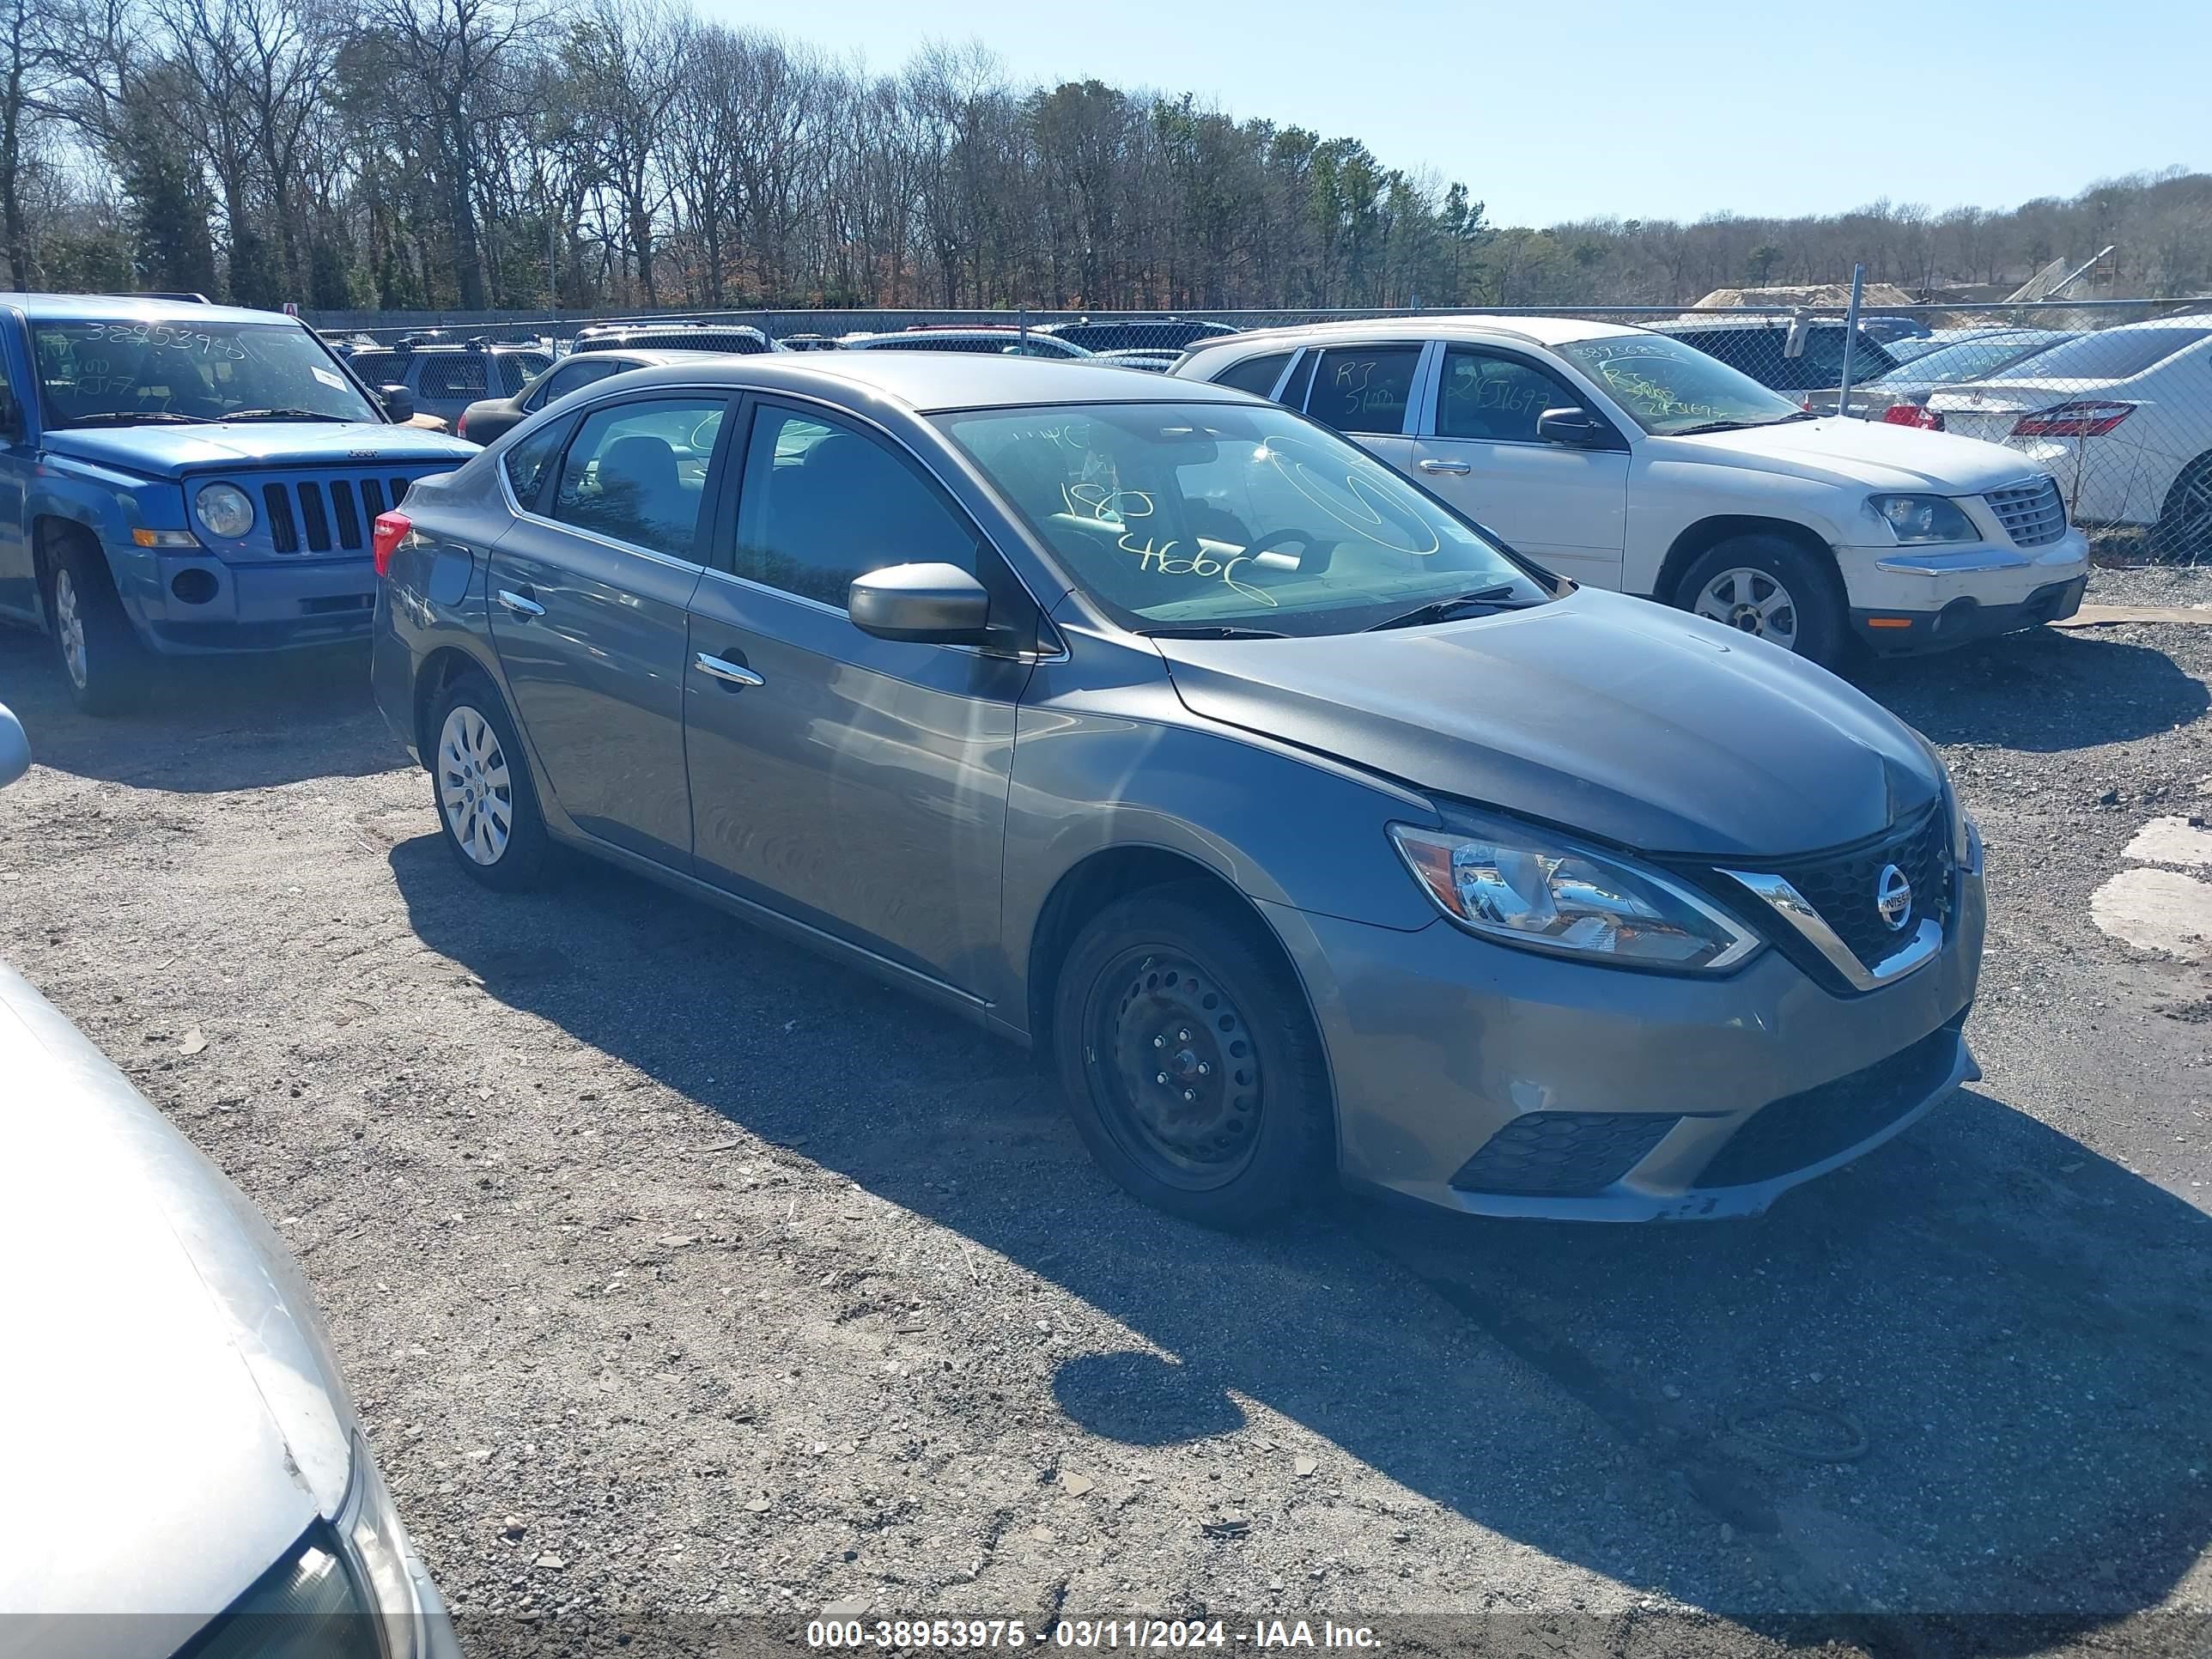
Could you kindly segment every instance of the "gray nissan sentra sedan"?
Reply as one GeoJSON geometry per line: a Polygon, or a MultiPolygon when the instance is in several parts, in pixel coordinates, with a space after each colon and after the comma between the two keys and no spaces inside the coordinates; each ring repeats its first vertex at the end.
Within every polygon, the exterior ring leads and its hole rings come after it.
{"type": "Polygon", "coordinates": [[[1981,848],[1938,760],[1916,734],[1841,681],[1753,638],[1548,574],[1325,428],[1237,392],[1085,364],[872,352],[727,361],[622,374],[562,401],[378,521],[374,690],[388,720],[428,769],[447,840],[463,870],[494,889],[526,886],[566,847],[647,873],[930,997],[1050,1056],[1091,1152],[1133,1194],[1199,1222],[1241,1225],[1296,1203],[1328,1176],[1486,1214],[1626,1219],[1743,1215],[1894,1134],[1976,1071],[1962,1037],[1983,940],[1981,848]]]}

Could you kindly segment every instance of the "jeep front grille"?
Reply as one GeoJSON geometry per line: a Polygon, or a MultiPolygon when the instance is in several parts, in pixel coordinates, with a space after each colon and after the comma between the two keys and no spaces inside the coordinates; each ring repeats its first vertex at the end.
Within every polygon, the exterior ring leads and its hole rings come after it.
{"type": "Polygon", "coordinates": [[[269,482],[261,491],[273,548],[277,554],[349,552],[368,551],[370,529],[377,515],[403,501],[411,480],[396,477],[269,482]]]}

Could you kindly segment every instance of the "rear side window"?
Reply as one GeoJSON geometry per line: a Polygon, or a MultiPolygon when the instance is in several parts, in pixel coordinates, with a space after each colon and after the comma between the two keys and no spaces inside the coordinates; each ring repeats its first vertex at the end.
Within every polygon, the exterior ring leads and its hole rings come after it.
{"type": "Polygon", "coordinates": [[[571,358],[545,380],[532,400],[531,407],[541,408],[580,388],[634,366],[617,360],[603,359],[588,355],[571,358]]]}
{"type": "Polygon", "coordinates": [[[681,398],[615,404],[595,410],[582,419],[562,466],[550,516],[584,530],[674,558],[693,562],[709,464],[727,407],[720,398],[681,398]]]}
{"type": "Polygon", "coordinates": [[[487,392],[485,359],[477,353],[423,357],[417,385],[421,395],[433,398],[482,398],[487,392]]]}
{"type": "Polygon", "coordinates": [[[763,404],[753,420],[739,501],[734,574],[745,579],[842,609],[850,581],[870,571],[900,562],[946,562],[975,574],[979,568],[979,543],[975,531],[904,459],[872,435],[810,415],[763,404]]]}
{"type": "Polygon", "coordinates": [[[1309,416],[1346,433],[1395,434],[1403,432],[1407,406],[1422,348],[1415,344],[1330,349],[1321,354],[1305,411],[1309,416]]]}
{"type": "Polygon", "coordinates": [[[1285,351],[1251,357],[1237,363],[1216,378],[1216,383],[1264,398],[1271,396],[1292,353],[1285,351]]]}
{"type": "Polygon", "coordinates": [[[552,422],[510,447],[501,459],[514,497],[524,507],[534,509],[548,469],[558,453],[568,428],[568,421],[552,422]]]}

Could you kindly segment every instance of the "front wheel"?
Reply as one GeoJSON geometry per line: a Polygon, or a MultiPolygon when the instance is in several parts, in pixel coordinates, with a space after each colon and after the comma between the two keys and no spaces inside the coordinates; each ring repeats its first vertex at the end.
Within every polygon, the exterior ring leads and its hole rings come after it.
{"type": "Polygon", "coordinates": [[[432,714],[433,749],[429,758],[437,808],[448,848],[468,876],[495,889],[517,890],[536,885],[545,875],[552,853],[518,733],[497,691],[487,677],[474,672],[462,675],[443,693],[432,714]]]}
{"type": "Polygon", "coordinates": [[[1094,1158],[1131,1194],[1164,1212],[1209,1227],[1241,1230],[1268,1219],[1312,1195],[1334,1163],[1334,1115],[1330,1080],[1322,1048],[1297,981],[1252,920],[1237,915],[1203,884],[1181,884],[1139,894],[1104,909],[1078,934],[1059,972],[1054,1002],[1054,1060],[1077,1126],[1094,1158]]]}
{"type": "Polygon", "coordinates": [[[70,696],[80,710],[94,716],[113,715],[137,707],[147,694],[148,656],[125,614],[104,558],[96,549],[73,537],[58,550],[47,576],[46,597],[52,641],[70,696]]]}
{"type": "Polygon", "coordinates": [[[1782,647],[1822,665],[1833,668],[1842,659],[1848,641],[1847,610],[1839,580],[1832,568],[1796,544],[1778,534],[1752,534],[1731,538],[1716,544],[1692,564],[1677,586],[1674,601],[1680,608],[1782,647]]]}

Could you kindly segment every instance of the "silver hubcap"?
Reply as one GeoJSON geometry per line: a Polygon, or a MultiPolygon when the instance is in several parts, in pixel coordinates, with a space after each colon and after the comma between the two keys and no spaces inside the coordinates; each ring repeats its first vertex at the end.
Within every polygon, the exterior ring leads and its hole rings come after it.
{"type": "Polygon", "coordinates": [[[66,568],[55,572],[53,590],[56,633],[65,669],[74,684],[81,690],[88,685],[88,666],[84,623],[71,574],[66,568]]]}
{"type": "Polygon", "coordinates": [[[495,864],[507,848],[513,828],[513,799],[509,769],[496,733],[479,712],[465,705],[453,708],[444,722],[438,747],[438,790],[441,811],[450,833],[465,856],[483,866],[495,864]]]}
{"type": "Polygon", "coordinates": [[[1791,594],[1771,573],[1740,567],[1720,573],[1705,587],[1694,607],[1695,613],[1769,641],[1785,648],[1794,649],[1799,622],[1791,594]]]}

